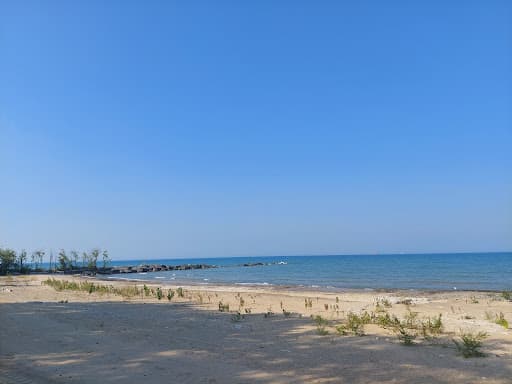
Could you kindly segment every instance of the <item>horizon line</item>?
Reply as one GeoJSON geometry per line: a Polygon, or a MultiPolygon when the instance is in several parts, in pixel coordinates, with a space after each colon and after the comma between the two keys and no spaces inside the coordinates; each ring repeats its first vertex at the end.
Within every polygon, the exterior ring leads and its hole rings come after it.
{"type": "Polygon", "coordinates": [[[468,251],[446,252],[410,252],[387,253],[351,253],[329,254],[308,254],[286,255],[262,255],[240,256],[211,256],[189,257],[177,257],[155,258],[144,258],[122,259],[112,259],[112,262],[117,261],[123,261],[164,260],[170,260],[205,259],[228,258],[255,258],[278,257],[322,257],[345,256],[394,256],[401,255],[405,256],[407,255],[411,256],[418,255],[435,255],[458,254],[462,255],[465,254],[475,254],[512,253],[512,250],[504,250],[500,251],[468,251]]]}

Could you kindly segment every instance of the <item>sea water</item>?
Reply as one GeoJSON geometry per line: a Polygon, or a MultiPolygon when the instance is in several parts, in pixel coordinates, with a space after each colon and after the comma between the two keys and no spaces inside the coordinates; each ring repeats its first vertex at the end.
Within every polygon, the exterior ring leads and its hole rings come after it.
{"type": "Polygon", "coordinates": [[[412,289],[435,290],[512,290],[512,252],[497,253],[398,254],[374,255],[290,256],[250,257],[180,259],[142,260],[117,261],[113,262],[114,266],[149,264],[177,265],[182,264],[206,264],[218,266],[219,268],[112,275],[111,278],[139,279],[144,281],[173,282],[208,284],[226,283],[244,285],[271,285],[331,289],[412,289]],[[246,263],[265,263],[261,266],[241,266],[246,263]]]}

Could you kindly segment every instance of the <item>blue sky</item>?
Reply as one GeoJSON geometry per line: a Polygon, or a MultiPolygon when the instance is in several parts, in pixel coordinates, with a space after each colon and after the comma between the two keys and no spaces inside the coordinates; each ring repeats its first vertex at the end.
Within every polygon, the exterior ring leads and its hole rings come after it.
{"type": "Polygon", "coordinates": [[[175,257],[512,250],[512,32],[512,4],[507,1],[389,1],[318,2],[308,1],[198,2],[138,1],[2,1],[0,11],[0,246],[32,249],[108,248],[115,259],[175,257]]]}

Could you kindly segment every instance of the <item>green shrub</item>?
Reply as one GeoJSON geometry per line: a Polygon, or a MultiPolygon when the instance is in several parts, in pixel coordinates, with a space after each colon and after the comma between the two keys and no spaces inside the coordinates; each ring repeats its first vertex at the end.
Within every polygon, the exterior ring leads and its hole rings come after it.
{"type": "Polygon", "coordinates": [[[421,322],[421,327],[423,335],[426,338],[430,337],[430,335],[438,335],[442,333],[443,329],[442,314],[439,314],[438,317],[433,318],[433,319],[429,317],[426,321],[421,322]]]}
{"type": "Polygon", "coordinates": [[[409,346],[413,345],[413,341],[417,336],[416,334],[412,332],[401,324],[402,325],[398,326],[396,330],[398,335],[398,338],[404,345],[409,346]]]}
{"type": "Polygon", "coordinates": [[[356,335],[360,336],[364,336],[364,325],[371,323],[371,317],[366,311],[359,315],[351,312],[348,313],[347,318],[347,328],[356,335]]]}
{"type": "Polygon", "coordinates": [[[313,318],[314,322],[318,325],[324,325],[322,326],[328,325],[329,321],[321,316],[319,315],[318,315],[313,318]]]}
{"type": "Polygon", "coordinates": [[[466,358],[475,357],[481,357],[485,354],[479,350],[482,346],[482,342],[488,335],[484,332],[480,332],[477,334],[467,332],[465,333],[461,333],[459,341],[453,340],[454,343],[459,352],[466,358]]]}
{"type": "Polygon", "coordinates": [[[342,324],[340,324],[335,327],[335,328],[338,334],[343,336],[348,334],[348,331],[346,325],[342,324]]]}

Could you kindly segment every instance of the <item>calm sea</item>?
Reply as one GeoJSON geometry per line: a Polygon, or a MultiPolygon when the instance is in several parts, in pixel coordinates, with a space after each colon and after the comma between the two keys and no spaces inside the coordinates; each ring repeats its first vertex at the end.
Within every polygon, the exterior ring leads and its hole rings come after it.
{"type": "Polygon", "coordinates": [[[166,282],[185,282],[205,284],[226,283],[235,284],[296,286],[333,289],[415,289],[438,290],[512,290],[512,252],[504,253],[426,254],[374,255],[298,256],[180,259],[115,261],[111,264],[118,266],[147,263],[176,265],[188,263],[193,264],[207,264],[221,266],[215,269],[159,272],[142,274],[116,275],[111,277],[166,282]],[[242,267],[241,263],[266,263],[264,266],[242,267]]]}

